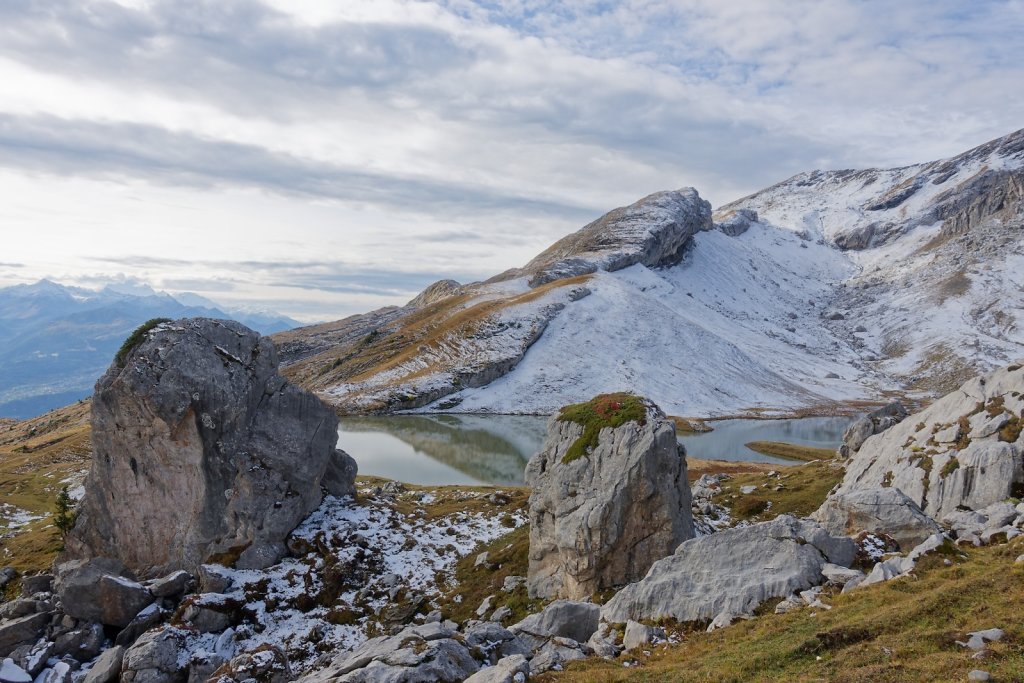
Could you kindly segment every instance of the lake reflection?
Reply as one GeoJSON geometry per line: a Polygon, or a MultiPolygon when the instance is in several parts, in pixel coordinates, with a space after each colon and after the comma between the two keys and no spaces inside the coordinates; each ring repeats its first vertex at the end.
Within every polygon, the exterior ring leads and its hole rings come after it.
{"type": "Polygon", "coordinates": [[[688,455],[694,458],[786,464],[792,465],[794,461],[768,456],[747,448],[744,444],[755,441],[775,441],[831,449],[837,448],[842,440],[842,435],[851,422],[850,417],[810,417],[795,419],[773,420],[730,419],[709,422],[715,431],[702,434],[680,436],[679,441],[686,446],[688,455]]]}
{"type": "Polygon", "coordinates": [[[526,461],[540,449],[546,433],[546,417],[512,415],[400,415],[361,417],[343,417],[340,421],[338,446],[357,459],[360,474],[378,476],[424,485],[469,484],[523,485],[526,461]]]}
{"type": "MultiPolygon", "coordinates": [[[[438,415],[397,415],[362,417],[343,417],[340,422],[338,446],[357,459],[360,474],[383,477],[421,485],[523,485],[525,463],[541,448],[546,432],[547,417],[511,415],[438,415]]],[[[825,417],[788,420],[724,420],[712,422],[714,432],[680,437],[690,456],[694,458],[793,464],[789,461],[751,451],[743,445],[752,441],[779,441],[828,448],[837,448],[850,418],[825,417]]]]}

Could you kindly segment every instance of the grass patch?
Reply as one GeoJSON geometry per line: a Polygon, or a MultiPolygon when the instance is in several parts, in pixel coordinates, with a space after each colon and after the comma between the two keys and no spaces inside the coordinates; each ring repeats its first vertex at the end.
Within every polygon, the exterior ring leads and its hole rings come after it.
{"type": "Polygon", "coordinates": [[[157,326],[164,323],[171,322],[170,318],[154,318],[145,322],[132,332],[122,345],[115,356],[115,362],[118,367],[123,367],[128,355],[141,343],[147,333],[157,326]]]}
{"type": "Polygon", "coordinates": [[[760,521],[783,514],[802,516],[808,515],[820,506],[833,486],[839,482],[843,475],[843,468],[832,461],[817,461],[795,466],[782,468],[778,477],[767,478],[765,472],[754,472],[734,475],[730,481],[724,483],[722,494],[716,497],[715,502],[729,506],[734,518],[739,520],[760,521]],[[759,486],[753,493],[744,495],[739,493],[740,487],[749,485],[759,486]],[[783,487],[775,492],[772,482],[783,487]],[[766,482],[770,484],[767,488],[761,486],[766,482]],[[730,494],[736,497],[729,501],[730,494]]]}
{"type": "Polygon", "coordinates": [[[804,462],[815,460],[829,460],[835,457],[835,451],[831,449],[811,447],[802,445],[770,441],[756,441],[745,444],[747,448],[766,455],[804,462]]]}
{"type": "Polygon", "coordinates": [[[439,600],[445,617],[460,622],[470,618],[477,618],[475,612],[482,602],[490,595],[497,596],[491,609],[507,605],[513,612],[507,623],[513,623],[540,609],[543,604],[542,600],[529,598],[524,585],[511,592],[503,592],[502,587],[506,576],[527,576],[529,552],[529,525],[527,524],[480,547],[459,561],[455,570],[456,587],[439,600]],[[488,551],[488,564],[480,567],[474,566],[478,553],[488,551]],[[456,595],[462,597],[456,602],[456,595]]]}
{"type": "Polygon", "coordinates": [[[945,463],[940,472],[941,477],[944,478],[948,476],[958,469],[959,469],[960,464],[957,458],[955,456],[945,463]]]}
{"type": "Polygon", "coordinates": [[[562,407],[558,419],[578,424],[584,427],[582,435],[572,444],[563,457],[563,462],[568,463],[585,456],[597,445],[600,431],[606,427],[615,428],[634,421],[642,425],[646,423],[646,406],[640,397],[626,393],[602,394],[587,402],[562,407]]]}
{"type": "Polygon", "coordinates": [[[39,517],[26,525],[8,529],[6,519],[0,515],[0,566],[11,566],[24,574],[47,570],[63,544],[59,530],[54,524],[55,501],[69,478],[76,481],[89,466],[91,451],[89,420],[90,402],[82,401],[28,420],[8,423],[0,428],[0,501],[39,517]]]}
{"type": "Polygon", "coordinates": [[[1017,441],[1024,426],[1024,419],[1014,415],[1009,418],[1007,423],[999,430],[999,440],[1006,442],[1013,443],[1017,441]]]}
{"type": "Polygon", "coordinates": [[[607,661],[597,658],[571,663],[564,672],[543,674],[537,681],[604,683],[615,681],[675,682],[702,681],[829,681],[837,683],[965,680],[970,669],[985,669],[998,681],[1024,681],[1024,624],[1019,617],[1024,605],[1024,569],[1013,561],[1024,549],[1024,542],[966,550],[969,559],[945,567],[939,554],[921,560],[914,578],[895,580],[842,595],[829,595],[832,611],[801,610],[782,615],[769,614],[710,633],[693,630],[675,631],[682,643],[651,648],[651,657],[639,657],[639,667],[623,668],[621,660],[607,661]],[[954,644],[968,632],[995,627],[1003,628],[1007,634],[1003,641],[988,645],[990,653],[982,662],[971,658],[972,651],[954,644]]]}

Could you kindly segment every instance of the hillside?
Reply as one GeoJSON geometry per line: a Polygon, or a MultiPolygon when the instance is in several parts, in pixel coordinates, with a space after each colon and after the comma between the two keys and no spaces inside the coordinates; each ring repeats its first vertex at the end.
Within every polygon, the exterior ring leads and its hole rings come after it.
{"type": "Polygon", "coordinates": [[[658,193],[612,212],[563,239],[528,264],[484,282],[461,286],[446,280],[401,309],[389,309],[277,337],[289,375],[343,412],[377,412],[408,409],[463,412],[542,413],[605,391],[632,390],[650,397],[672,414],[693,415],[840,410],[846,402],[902,393],[930,394],[947,390],[969,376],[1023,355],[1024,335],[1017,318],[1024,305],[1024,232],[1024,130],[949,159],[897,169],[805,173],[719,209],[715,214],[693,189],[658,193]]]}
{"type": "Polygon", "coordinates": [[[159,317],[175,318],[197,316],[236,319],[266,334],[297,326],[298,322],[280,315],[221,308],[212,301],[193,294],[169,295],[144,286],[111,286],[98,290],[64,286],[46,279],[33,284],[0,288],[0,401],[0,415],[20,418],[31,417],[90,395],[94,384],[123,340],[139,325],[149,319],[159,317]]]}

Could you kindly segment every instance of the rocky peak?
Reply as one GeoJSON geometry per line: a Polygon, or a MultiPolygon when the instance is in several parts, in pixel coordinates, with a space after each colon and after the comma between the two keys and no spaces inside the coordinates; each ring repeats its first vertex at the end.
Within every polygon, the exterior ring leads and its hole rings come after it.
{"type": "Polygon", "coordinates": [[[448,298],[459,293],[462,286],[459,282],[449,279],[445,279],[436,282],[430,285],[407,304],[407,308],[418,309],[448,298]]]}
{"type": "Polygon", "coordinates": [[[639,263],[651,267],[674,265],[681,261],[685,247],[696,232],[712,229],[711,206],[692,187],[652,194],[626,207],[617,208],[572,234],[560,240],[533,260],[521,271],[512,271],[514,275],[530,275],[530,286],[537,286],[555,280],[603,270],[614,271],[639,263]]]}
{"type": "Polygon", "coordinates": [[[314,396],[281,378],[271,341],[236,322],[199,318],[167,322],[135,333],[96,386],[92,407],[93,458],[78,521],[67,542],[66,559],[102,556],[117,559],[139,576],[151,576],[178,569],[193,571],[204,562],[235,562],[241,567],[264,567],[278,560],[284,552],[284,537],[321,502],[321,484],[327,482],[337,494],[351,493],[356,464],[336,448],[337,416],[314,396]]]}
{"type": "Polygon", "coordinates": [[[860,250],[883,245],[919,226],[942,222],[945,235],[961,234],[971,227],[990,217],[1006,219],[1019,213],[1024,182],[1024,130],[1020,130],[948,159],[898,168],[806,172],[718,209],[722,213],[743,209],[755,210],[767,222],[819,234],[827,241],[842,249],[860,250]]]}

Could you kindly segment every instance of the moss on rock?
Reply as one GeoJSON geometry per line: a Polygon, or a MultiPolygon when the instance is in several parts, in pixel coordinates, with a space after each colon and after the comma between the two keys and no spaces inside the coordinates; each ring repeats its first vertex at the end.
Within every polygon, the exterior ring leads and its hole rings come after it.
{"type": "Polygon", "coordinates": [[[638,422],[642,427],[646,422],[647,408],[643,399],[633,394],[622,392],[600,395],[587,402],[566,406],[561,409],[558,420],[572,422],[584,426],[583,434],[572,444],[563,457],[564,464],[585,456],[597,445],[600,431],[607,427],[615,428],[630,422],[638,422]]]}

